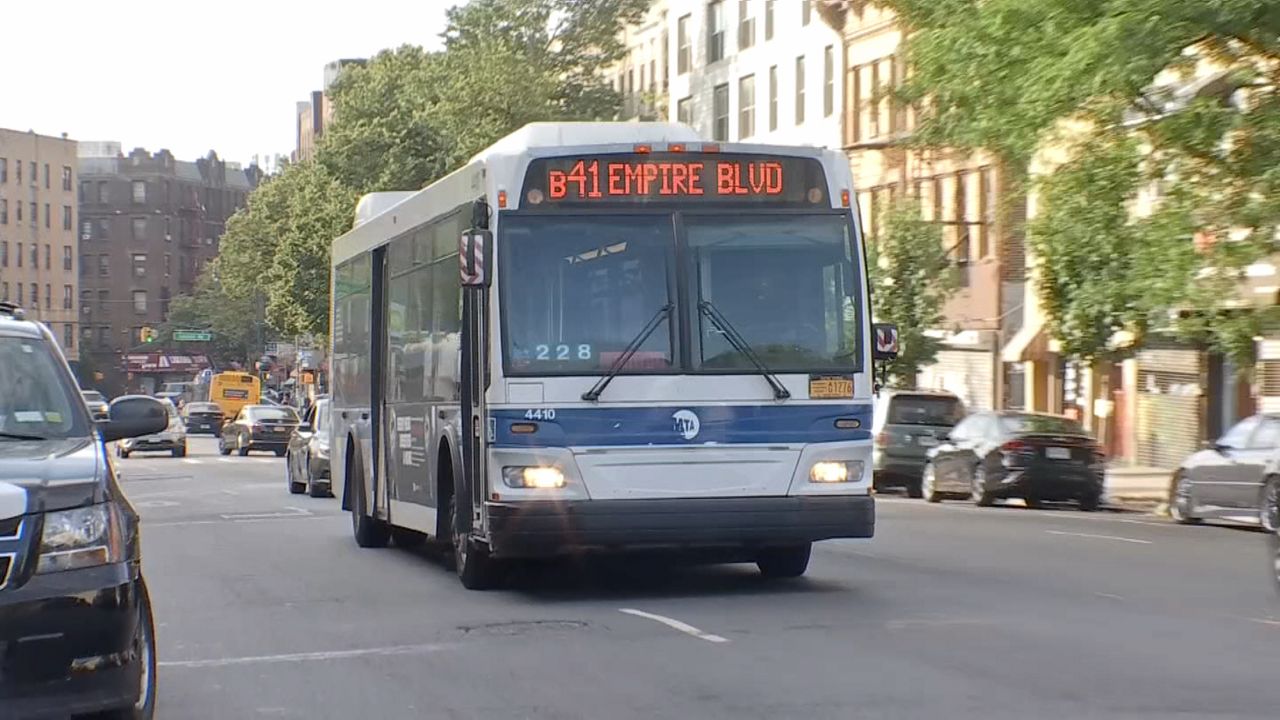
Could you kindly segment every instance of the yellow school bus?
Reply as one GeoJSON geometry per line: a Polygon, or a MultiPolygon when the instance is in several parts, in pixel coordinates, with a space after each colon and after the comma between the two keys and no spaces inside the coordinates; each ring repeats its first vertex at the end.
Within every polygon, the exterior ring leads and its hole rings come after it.
{"type": "Polygon", "coordinates": [[[259,378],[255,374],[236,371],[218,373],[211,378],[209,389],[209,400],[219,405],[227,422],[233,420],[243,406],[260,403],[261,385],[259,378]]]}

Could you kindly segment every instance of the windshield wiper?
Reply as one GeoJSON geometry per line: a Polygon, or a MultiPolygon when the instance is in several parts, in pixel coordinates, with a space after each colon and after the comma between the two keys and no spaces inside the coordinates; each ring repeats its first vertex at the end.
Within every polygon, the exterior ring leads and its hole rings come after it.
{"type": "Polygon", "coordinates": [[[649,337],[656,329],[663,319],[669,317],[674,308],[674,304],[668,303],[659,310],[624,349],[621,354],[602,377],[594,384],[592,388],[582,394],[581,399],[596,403],[602,393],[649,337]]]}
{"type": "Polygon", "coordinates": [[[0,438],[3,438],[21,440],[42,441],[49,440],[46,437],[26,434],[8,432],[0,431],[0,438]]]}
{"type": "Polygon", "coordinates": [[[700,301],[698,306],[701,313],[708,317],[725,336],[734,349],[747,358],[767,381],[773,390],[775,399],[780,400],[792,397],[790,393],[772,371],[764,364],[741,335],[713,305],[710,301],[700,301]]]}

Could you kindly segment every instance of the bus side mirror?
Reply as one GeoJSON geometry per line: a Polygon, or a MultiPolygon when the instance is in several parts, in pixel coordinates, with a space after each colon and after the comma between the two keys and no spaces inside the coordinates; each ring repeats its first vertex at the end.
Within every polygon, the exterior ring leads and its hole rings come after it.
{"type": "Polygon", "coordinates": [[[897,358],[899,353],[899,333],[896,324],[876,323],[873,327],[873,338],[874,342],[873,359],[877,361],[889,361],[897,358]]]}
{"type": "Polygon", "coordinates": [[[461,236],[459,246],[459,256],[461,283],[462,287],[488,287],[491,280],[491,271],[490,262],[492,243],[492,232],[486,229],[470,229],[461,236]]]}

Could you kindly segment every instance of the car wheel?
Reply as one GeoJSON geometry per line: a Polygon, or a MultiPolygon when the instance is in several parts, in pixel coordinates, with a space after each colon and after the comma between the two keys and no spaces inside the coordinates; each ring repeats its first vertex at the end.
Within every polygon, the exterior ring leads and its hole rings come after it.
{"type": "Polygon", "coordinates": [[[1029,492],[1024,498],[1024,503],[1028,509],[1041,509],[1043,506],[1043,500],[1039,493],[1035,492],[1029,492]]]}
{"type": "Polygon", "coordinates": [[[1100,489],[1092,489],[1086,491],[1079,499],[1079,510],[1085,512],[1095,512],[1099,510],[1101,503],[1101,499],[1102,493],[1100,489]]]}
{"type": "Polygon", "coordinates": [[[175,448],[172,452],[172,456],[176,458],[182,458],[186,457],[187,453],[187,448],[184,444],[181,448],[175,448]]]}
{"type": "Polygon", "coordinates": [[[761,551],[755,560],[762,575],[767,578],[794,578],[803,575],[806,571],[810,559],[812,543],[805,543],[801,545],[776,548],[769,548],[761,551]]]}
{"type": "Polygon", "coordinates": [[[908,497],[914,499],[918,499],[923,497],[923,491],[922,487],[923,481],[922,477],[918,479],[908,481],[906,487],[906,492],[908,497]]]}
{"type": "Polygon", "coordinates": [[[497,585],[500,577],[500,566],[490,555],[486,548],[474,542],[458,528],[457,518],[458,506],[455,493],[451,493],[447,517],[448,529],[453,546],[453,562],[454,568],[463,586],[470,590],[484,590],[491,589],[497,585]]]}
{"type": "Polygon", "coordinates": [[[936,472],[932,462],[926,464],[922,472],[922,476],[920,485],[921,489],[921,495],[928,503],[939,503],[942,498],[936,488],[936,472]]]}
{"type": "Polygon", "coordinates": [[[131,452],[122,449],[118,451],[118,453],[120,458],[126,459],[130,456],[131,452]]]}
{"type": "Polygon", "coordinates": [[[284,457],[287,451],[281,449],[277,449],[274,454],[278,457],[284,457]]]}
{"type": "Polygon", "coordinates": [[[987,487],[986,473],[985,468],[980,465],[975,468],[973,473],[971,493],[971,498],[975,505],[982,507],[992,506],[995,499],[987,487]]]}
{"type": "Polygon", "coordinates": [[[301,494],[306,490],[306,486],[303,482],[295,480],[295,476],[293,458],[289,457],[286,463],[286,477],[289,490],[291,494],[301,494]]]}
{"type": "Polygon", "coordinates": [[[237,452],[240,457],[247,457],[250,451],[250,444],[241,436],[237,436],[237,452]]]}
{"type": "Polygon", "coordinates": [[[1170,517],[1179,524],[1197,524],[1202,520],[1194,515],[1193,484],[1189,477],[1183,472],[1179,472],[1175,476],[1171,484],[1168,502],[1170,517]]]}
{"type": "Polygon", "coordinates": [[[1259,518],[1261,527],[1266,531],[1275,534],[1280,528],[1280,477],[1272,476],[1267,478],[1263,485],[1259,500],[1259,518]]]}
{"type": "Polygon", "coordinates": [[[351,480],[354,497],[351,506],[353,533],[358,546],[365,548],[379,548],[384,547],[388,544],[390,537],[389,526],[385,523],[366,514],[365,509],[364,483],[361,469],[357,466],[353,471],[351,480]]]}
{"type": "Polygon", "coordinates": [[[225,438],[219,435],[218,442],[218,450],[221,455],[225,456],[229,456],[232,452],[231,448],[227,447],[225,443],[225,438]]]}
{"type": "Polygon", "coordinates": [[[116,710],[101,716],[109,720],[151,720],[155,715],[157,691],[156,680],[156,646],[154,621],[148,592],[144,583],[140,582],[138,586],[139,590],[139,613],[134,642],[138,668],[138,697],[132,706],[116,710]]]}

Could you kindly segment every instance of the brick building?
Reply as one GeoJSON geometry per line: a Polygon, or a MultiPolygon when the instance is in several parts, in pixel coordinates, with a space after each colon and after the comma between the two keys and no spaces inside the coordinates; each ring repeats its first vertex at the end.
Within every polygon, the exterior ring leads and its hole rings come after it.
{"type": "Polygon", "coordinates": [[[156,327],[166,319],[171,298],[192,292],[199,273],[218,254],[218,244],[228,218],[242,205],[259,180],[260,169],[221,160],[214,152],[193,162],[177,160],[167,149],[152,153],[138,147],[126,155],[115,142],[81,143],[78,161],[79,186],[80,345],[93,356],[96,369],[119,368],[122,355],[141,344],[143,327],[156,327]]]}
{"type": "Polygon", "coordinates": [[[35,133],[0,129],[0,298],[19,304],[26,310],[28,318],[44,322],[59,340],[67,357],[74,361],[78,355],[76,298],[77,287],[75,226],[76,220],[75,184],[77,143],[66,138],[39,135],[35,133]]]}

